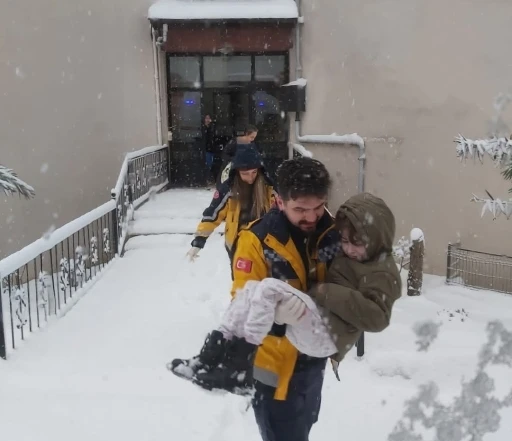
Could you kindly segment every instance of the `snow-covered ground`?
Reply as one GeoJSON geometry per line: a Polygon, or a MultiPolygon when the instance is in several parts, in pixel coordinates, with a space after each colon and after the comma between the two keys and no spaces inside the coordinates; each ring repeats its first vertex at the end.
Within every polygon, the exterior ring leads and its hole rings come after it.
{"type": "MultiPolygon", "coordinates": [[[[159,194],[152,198],[145,204],[135,211],[134,216],[135,221],[129,225],[129,235],[143,235],[167,233],[174,233],[191,234],[195,232],[198,223],[201,219],[202,212],[207,208],[211,201],[214,193],[213,189],[175,189],[159,194]]],[[[220,227],[218,231],[223,231],[220,227]]]]}
{"type": "MultiPolygon", "coordinates": [[[[229,300],[230,275],[222,235],[213,235],[194,264],[184,259],[193,236],[184,234],[136,236],[128,241],[124,258],[115,260],[102,278],[69,313],[29,340],[6,361],[0,361],[0,431],[2,441],[166,441],[170,440],[205,441],[260,441],[252,412],[245,398],[206,392],[170,374],[165,367],[166,362],[177,356],[192,356],[199,350],[205,334],[217,324],[229,300]]],[[[475,372],[479,349],[486,339],[485,326],[489,320],[501,320],[512,331],[512,296],[445,286],[442,277],[426,276],[423,296],[415,298],[404,297],[396,303],[391,325],[383,334],[366,335],[366,356],[358,361],[354,349],[340,367],[341,382],[337,382],[331,370],[327,369],[321,416],[312,433],[311,440],[384,441],[402,416],[404,402],[415,395],[420,385],[433,379],[439,385],[444,403],[459,394],[461,379],[470,379],[475,372]],[[429,319],[442,324],[437,338],[427,351],[418,351],[413,324],[429,319]]],[[[183,206],[165,193],[141,208],[134,226],[142,219],[151,227],[151,209],[160,219],[173,217],[173,207],[180,206],[181,219],[187,219],[193,231],[213,192],[185,192],[183,206]]],[[[512,412],[503,410],[500,430],[484,440],[508,441],[512,432],[512,412]]],[[[499,395],[512,387],[511,370],[494,370],[499,395]]]]}

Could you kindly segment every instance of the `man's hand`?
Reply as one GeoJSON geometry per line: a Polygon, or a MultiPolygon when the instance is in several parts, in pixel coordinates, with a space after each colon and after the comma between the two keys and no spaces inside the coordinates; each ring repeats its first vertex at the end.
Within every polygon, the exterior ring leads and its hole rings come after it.
{"type": "Polygon", "coordinates": [[[293,326],[298,324],[304,316],[306,312],[306,305],[298,296],[293,295],[289,299],[279,302],[276,308],[275,313],[275,319],[274,319],[277,324],[288,324],[293,326]]]}
{"type": "Polygon", "coordinates": [[[194,262],[197,257],[199,257],[198,254],[201,249],[202,248],[196,247],[192,247],[187,253],[186,255],[190,262],[194,262]]]}

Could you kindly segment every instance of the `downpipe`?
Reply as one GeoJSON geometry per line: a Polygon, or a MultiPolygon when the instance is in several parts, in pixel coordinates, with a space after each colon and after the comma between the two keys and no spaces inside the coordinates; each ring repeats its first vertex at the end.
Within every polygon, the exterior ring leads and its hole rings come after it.
{"type": "Polygon", "coordinates": [[[159,55],[158,53],[159,45],[157,44],[156,31],[152,26],[152,47],[153,51],[154,73],[156,104],[157,126],[157,139],[158,145],[163,145],[162,121],[161,108],[161,100],[160,77],[160,70],[159,55]]]}
{"type": "MultiPolygon", "coordinates": [[[[336,136],[334,135],[305,135],[301,134],[302,130],[302,125],[300,116],[300,112],[296,112],[295,117],[295,138],[297,142],[306,143],[312,143],[346,145],[346,144],[358,146],[359,150],[358,163],[359,161],[358,182],[358,192],[361,193],[365,191],[366,154],[364,139],[356,134],[336,136]]],[[[303,72],[301,52],[301,27],[305,21],[302,15],[302,0],[295,0],[297,5],[299,16],[297,24],[295,28],[295,79],[302,78],[303,72]]]]}

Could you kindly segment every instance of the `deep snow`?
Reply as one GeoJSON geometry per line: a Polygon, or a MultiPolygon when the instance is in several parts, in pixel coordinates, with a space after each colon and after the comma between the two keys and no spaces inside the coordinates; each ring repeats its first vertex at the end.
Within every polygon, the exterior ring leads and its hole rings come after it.
{"type": "MultiPolygon", "coordinates": [[[[184,258],[193,236],[184,234],[137,236],[128,241],[124,258],[115,260],[102,278],[67,315],[32,337],[6,361],[0,360],[0,431],[2,440],[11,441],[133,441],[187,440],[194,441],[256,441],[260,439],[247,398],[208,393],[170,374],[164,365],[173,358],[192,356],[199,350],[206,332],[217,325],[229,300],[230,275],[222,235],[212,235],[195,263],[190,263],[184,258]]],[[[422,297],[402,297],[396,304],[390,327],[381,334],[366,334],[366,356],[359,361],[352,350],[340,367],[341,382],[336,381],[331,370],[327,369],[320,420],[313,428],[311,440],[337,439],[384,441],[402,415],[404,402],[416,394],[419,385],[434,379],[440,387],[444,401],[459,393],[462,377],[469,378],[475,371],[478,351],[485,339],[484,329],[489,320],[501,320],[512,330],[512,296],[448,286],[441,277],[426,276],[422,297]],[[442,323],[438,337],[427,351],[418,351],[413,325],[429,319],[442,323]],[[463,307],[466,314],[456,313],[463,307]]],[[[134,226],[140,220],[151,226],[151,220],[179,217],[193,230],[212,193],[184,191],[161,195],[141,208],[134,226]],[[171,204],[181,197],[184,205],[171,204]]],[[[486,437],[486,441],[508,441],[512,432],[512,411],[504,410],[500,431],[486,437]]],[[[512,382],[511,370],[497,370],[495,376],[499,391],[510,390],[512,382]]],[[[155,224],[152,233],[159,232],[155,224]]]]}

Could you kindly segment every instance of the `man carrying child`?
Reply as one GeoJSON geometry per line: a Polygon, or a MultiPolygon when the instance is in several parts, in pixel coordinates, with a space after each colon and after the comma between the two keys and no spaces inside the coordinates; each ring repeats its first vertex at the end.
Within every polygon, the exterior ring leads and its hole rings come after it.
{"type": "MultiPolygon", "coordinates": [[[[399,274],[391,255],[395,226],[393,214],[382,200],[366,193],[355,196],[341,206],[334,220],[325,209],[331,180],[324,164],[309,158],[300,158],[283,162],[277,173],[278,207],[240,232],[233,260],[233,295],[249,281],[261,281],[267,278],[278,279],[309,295],[326,318],[336,350],[330,357],[336,362],[340,361],[364,331],[379,332],[389,325],[392,304],[400,296],[401,286],[399,274]]],[[[173,360],[173,369],[187,364],[195,368],[194,382],[208,389],[216,388],[231,390],[251,384],[256,389],[252,402],[257,424],[264,441],[307,441],[312,425],[317,421],[320,408],[323,380],[327,357],[320,358],[300,353],[285,335],[287,326],[299,326],[307,305],[297,296],[290,296],[276,305],[274,325],[258,347],[242,338],[225,339],[221,331],[213,331],[208,337],[199,355],[190,360],[173,360]]]]}

